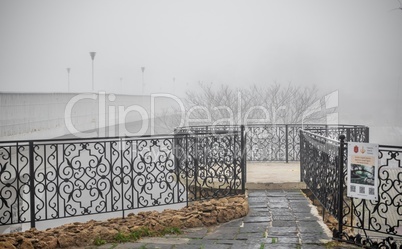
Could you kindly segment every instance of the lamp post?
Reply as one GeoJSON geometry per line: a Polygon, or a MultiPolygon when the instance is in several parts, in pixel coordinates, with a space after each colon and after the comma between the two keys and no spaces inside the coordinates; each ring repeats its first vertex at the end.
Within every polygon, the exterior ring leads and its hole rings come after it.
{"type": "Polygon", "coordinates": [[[144,94],[145,93],[145,89],[144,76],[145,67],[141,67],[142,73],[142,93],[144,94]]]}
{"type": "Polygon", "coordinates": [[[71,68],[67,68],[68,80],[68,92],[70,92],[70,72],[71,68]]]}
{"type": "Polygon", "coordinates": [[[90,54],[92,61],[92,91],[94,91],[94,60],[96,53],[97,52],[90,52],[90,54]]]}

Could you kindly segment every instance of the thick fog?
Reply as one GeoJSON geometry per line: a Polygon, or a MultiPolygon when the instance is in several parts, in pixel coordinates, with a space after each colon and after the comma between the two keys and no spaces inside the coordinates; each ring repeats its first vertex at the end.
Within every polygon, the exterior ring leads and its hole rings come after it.
{"type": "Polygon", "coordinates": [[[246,0],[204,0],[200,1],[174,0],[143,1],[65,0],[1,0],[0,8],[0,92],[92,92],[92,65],[93,73],[94,91],[133,94],[168,93],[183,97],[186,91],[197,89],[199,82],[232,85],[236,87],[277,83],[307,86],[316,85],[322,94],[338,91],[339,123],[362,124],[373,126],[377,133],[387,131],[393,142],[402,141],[402,8],[399,0],[246,0]],[[89,52],[97,52],[92,63],[89,52]]]}

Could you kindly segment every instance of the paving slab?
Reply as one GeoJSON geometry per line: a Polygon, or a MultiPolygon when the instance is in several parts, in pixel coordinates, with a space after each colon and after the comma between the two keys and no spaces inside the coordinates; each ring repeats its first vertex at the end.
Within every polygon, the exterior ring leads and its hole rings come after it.
{"type": "MultiPolygon", "coordinates": [[[[274,248],[306,248],[310,249],[319,248],[328,248],[328,244],[331,240],[331,233],[317,214],[318,212],[300,190],[248,190],[250,211],[247,216],[215,227],[205,228],[185,229],[183,234],[167,236],[162,238],[146,238],[134,243],[119,244],[113,248],[121,249],[136,248],[189,249],[206,249],[210,248],[219,249],[249,249],[274,248]]],[[[106,246],[101,249],[107,249],[112,248],[106,246]]]]}

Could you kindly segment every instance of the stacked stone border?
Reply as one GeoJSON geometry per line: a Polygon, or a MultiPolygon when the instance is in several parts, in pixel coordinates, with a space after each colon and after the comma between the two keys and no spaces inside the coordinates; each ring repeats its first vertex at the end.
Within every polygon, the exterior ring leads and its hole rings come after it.
{"type": "Polygon", "coordinates": [[[179,210],[168,209],[161,212],[154,211],[140,212],[137,214],[130,213],[126,218],[114,218],[103,221],[98,221],[92,220],[85,223],[76,222],[43,231],[36,230],[35,228],[22,232],[0,235],[0,248],[9,249],[47,249],[77,247],[93,245],[97,239],[101,239],[108,243],[115,242],[116,235],[120,234],[127,235],[131,232],[140,229],[145,228],[153,232],[163,231],[164,229],[173,227],[181,229],[216,225],[246,216],[249,210],[247,198],[243,194],[238,196],[194,202],[190,205],[179,210]]]}

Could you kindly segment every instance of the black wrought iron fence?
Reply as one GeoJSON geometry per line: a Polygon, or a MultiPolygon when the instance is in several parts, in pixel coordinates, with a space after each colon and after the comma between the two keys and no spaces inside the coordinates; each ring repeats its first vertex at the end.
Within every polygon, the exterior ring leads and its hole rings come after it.
{"type": "Polygon", "coordinates": [[[167,205],[236,194],[245,192],[245,160],[243,160],[244,137],[240,131],[214,133],[170,135],[159,136],[83,139],[48,140],[23,142],[0,142],[0,226],[25,223],[29,223],[35,228],[35,222],[86,215],[119,212],[124,216],[127,210],[167,205]]]}
{"type": "Polygon", "coordinates": [[[175,151],[176,167],[177,172],[181,172],[180,177],[180,181],[185,185],[188,192],[188,201],[192,201],[233,195],[243,193],[245,189],[246,175],[246,154],[245,150],[244,129],[240,127],[239,131],[217,131],[213,133],[203,133],[189,134],[184,136],[175,134],[176,148],[183,148],[175,151]],[[233,134],[238,134],[235,136],[229,136],[224,134],[233,134]]]}
{"type": "Polygon", "coordinates": [[[339,195],[337,194],[340,190],[339,187],[339,169],[338,165],[339,159],[339,142],[335,140],[316,134],[302,130],[300,132],[300,158],[301,180],[305,182],[307,186],[314,194],[326,210],[336,217],[338,217],[339,207],[339,195]]]}
{"type": "Polygon", "coordinates": [[[345,135],[345,140],[351,142],[369,142],[369,129],[367,126],[357,125],[324,125],[318,126],[313,125],[309,125],[302,128],[313,133],[318,134],[331,139],[338,140],[340,135],[345,135]]]}
{"type": "Polygon", "coordinates": [[[334,232],[334,238],[371,248],[402,248],[402,167],[401,163],[402,155],[402,147],[381,145],[379,147],[378,197],[376,201],[346,197],[347,187],[347,149],[346,136],[341,136],[339,141],[306,131],[300,131],[301,145],[300,149],[301,157],[301,178],[327,211],[338,220],[338,227],[334,232]]]}
{"type": "MultiPolygon", "coordinates": [[[[314,124],[250,124],[245,126],[247,158],[248,161],[283,161],[287,162],[300,160],[300,141],[299,134],[302,129],[311,131],[311,132],[335,139],[341,134],[347,134],[347,141],[368,142],[369,136],[369,127],[360,125],[336,125],[314,124]]],[[[199,133],[223,131],[235,131],[240,130],[240,126],[226,125],[208,125],[204,126],[200,126],[180,127],[175,129],[175,134],[188,133],[199,133]]]]}

